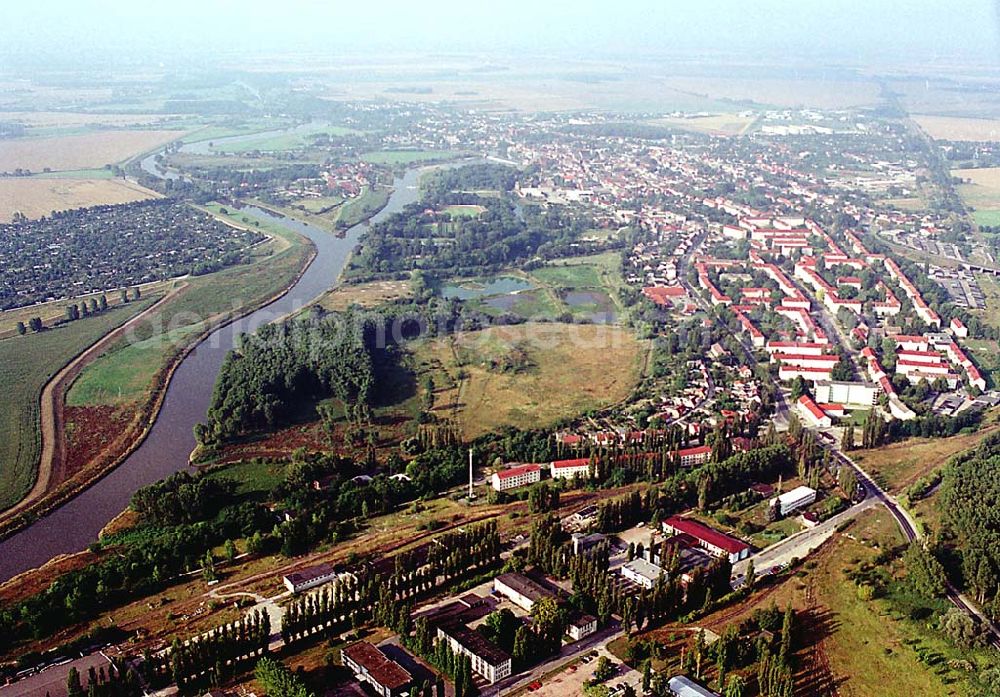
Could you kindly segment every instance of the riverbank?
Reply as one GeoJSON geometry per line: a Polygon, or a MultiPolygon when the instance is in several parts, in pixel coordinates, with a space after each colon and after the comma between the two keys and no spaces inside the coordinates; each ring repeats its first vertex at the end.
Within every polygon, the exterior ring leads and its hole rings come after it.
{"type": "MultiPolygon", "coordinates": [[[[65,472],[67,452],[66,443],[65,396],[80,373],[141,322],[152,316],[190,287],[186,284],[168,295],[118,329],[107,335],[80,355],[48,384],[43,392],[42,407],[42,460],[39,464],[39,475],[29,495],[12,508],[0,514],[0,540],[9,537],[92,486],[116,468],[142,445],[156,421],[164,402],[170,382],[181,363],[210,334],[278,300],[293,288],[316,258],[316,248],[308,242],[309,250],[294,276],[277,291],[235,311],[214,315],[205,322],[205,326],[168,357],[164,365],[154,373],[149,391],[125,429],[114,436],[110,443],[74,472],[65,472]]],[[[266,259],[254,263],[262,264],[266,259]]]]}

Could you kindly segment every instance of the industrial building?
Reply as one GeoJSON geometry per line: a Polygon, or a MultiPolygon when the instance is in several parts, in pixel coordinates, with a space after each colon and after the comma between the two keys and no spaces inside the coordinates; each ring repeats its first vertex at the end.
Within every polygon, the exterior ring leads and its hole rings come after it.
{"type": "Polygon", "coordinates": [[[809,505],[815,501],[817,496],[816,490],[806,486],[800,486],[778,496],[774,501],[779,506],[780,514],[784,516],[798,509],[809,505]]]}

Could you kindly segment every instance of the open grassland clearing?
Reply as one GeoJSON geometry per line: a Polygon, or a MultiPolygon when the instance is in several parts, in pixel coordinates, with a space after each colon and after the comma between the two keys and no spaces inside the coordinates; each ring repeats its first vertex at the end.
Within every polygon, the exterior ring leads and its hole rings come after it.
{"type": "Polygon", "coordinates": [[[898,493],[904,490],[918,479],[941,467],[953,456],[972,448],[986,436],[1000,429],[998,418],[1000,411],[994,410],[983,416],[983,423],[977,432],[942,438],[912,438],[875,449],[850,452],[851,457],[883,486],[892,493],[898,493]]]}
{"type": "MultiPolygon", "coordinates": [[[[964,339],[963,344],[972,359],[981,371],[985,372],[994,385],[1000,385],[1000,343],[991,339],[964,339]]],[[[994,304],[995,309],[1000,309],[994,304]]]]}
{"type": "Polygon", "coordinates": [[[1000,283],[997,278],[989,274],[976,274],[976,280],[984,295],[985,299],[985,309],[975,311],[983,320],[992,326],[996,327],[1000,327],[1000,283]]]}
{"type": "Polygon", "coordinates": [[[926,207],[923,201],[918,197],[911,197],[909,198],[902,198],[888,199],[884,202],[901,210],[911,212],[924,210],[926,207]]]}
{"type": "Polygon", "coordinates": [[[991,168],[958,169],[950,171],[953,176],[970,182],[958,186],[959,193],[966,204],[974,208],[976,213],[996,212],[1000,210],[1000,166],[991,168]]]}
{"type": "Polygon", "coordinates": [[[963,141],[1000,141],[1000,120],[946,116],[916,115],[911,118],[933,139],[963,141]]]}
{"type": "Polygon", "coordinates": [[[743,115],[736,113],[724,113],[722,114],[700,115],[687,118],[675,117],[662,118],[649,121],[652,125],[663,126],[713,135],[734,136],[743,134],[754,121],[756,117],[743,115]]]}
{"type": "Polygon", "coordinates": [[[626,330],[608,326],[529,323],[456,334],[450,337],[421,341],[412,346],[417,372],[432,377],[435,387],[433,412],[441,417],[453,419],[469,439],[505,425],[527,428],[536,428],[620,401],[629,395],[639,381],[645,345],[626,330]]]}
{"type": "Polygon", "coordinates": [[[366,187],[358,196],[346,199],[339,197],[306,198],[284,205],[275,205],[257,200],[257,204],[328,230],[345,230],[372,217],[386,205],[392,192],[388,187],[366,187]]]}
{"type": "Polygon", "coordinates": [[[99,167],[120,162],[174,140],[183,135],[186,131],[176,130],[114,130],[56,137],[0,141],[0,171],[11,172],[17,169],[41,172],[46,168],[53,170],[76,170],[99,167]]]}
{"type": "Polygon", "coordinates": [[[355,305],[366,308],[371,308],[393,300],[412,297],[412,289],[409,281],[375,281],[369,283],[341,285],[329,291],[318,300],[317,304],[329,311],[345,311],[349,306],[355,305]]]}
{"type": "Polygon", "coordinates": [[[454,204],[445,207],[442,212],[450,215],[454,218],[473,218],[477,217],[482,213],[486,211],[485,207],[480,205],[454,204]]]}
{"type": "Polygon", "coordinates": [[[133,183],[118,179],[71,179],[24,177],[0,177],[0,223],[11,222],[14,213],[19,211],[28,218],[35,219],[48,216],[54,211],[61,211],[100,205],[119,204],[159,197],[157,193],[133,183]]]}
{"type": "Polygon", "coordinates": [[[148,307],[156,297],[151,295],[142,300],[39,333],[0,341],[0,391],[4,395],[4,408],[0,410],[0,510],[18,502],[30,488],[35,480],[40,452],[39,404],[42,390],[46,383],[75,356],[113,329],[148,307]]]}
{"type": "MultiPolygon", "coordinates": [[[[212,144],[211,149],[218,152],[229,152],[238,154],[256,151],[276,152],[300,149],[311,147],[317,138],[332,137],[330,138],[362,134],[362,131],[345,127],[331,126],[318,126],[312,129],[295,129],[290,132],[268,136],[263,135],[259,138],[241,139],[237,142],[223,142],[212,144]]],[[[200,142],[207,139],[199,138],[200,142]]]]}

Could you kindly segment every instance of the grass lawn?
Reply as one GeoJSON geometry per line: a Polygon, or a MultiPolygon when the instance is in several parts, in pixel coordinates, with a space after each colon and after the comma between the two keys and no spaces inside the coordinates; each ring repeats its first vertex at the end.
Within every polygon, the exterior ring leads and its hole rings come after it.
{"type": "Polygon", "coordinates": [[[624,286],[620,270],[620,255],[615,252],[606,252],[601,254],[581,257],[553,263],[532,271],[530,277],[548,292],[561,311],[569,312],[575,317],[588,317],[595,313],[613,311],[622,312],[622,307],[618,293],[624,286]],[[566,302],[569,293],[590,293],[590,297],[576,297],[572,303],[566,302]]]}
{"type": "Polygon", "coordinates": [[[345,229],[357,224],[369,218],[383,208],[387,203],[391,194],[391,190],[384,187],[371,188],[366,187],[363,193],[357,197],[346,201],[342,206],[338,208],[336,217],[334,221],[338,228],[345,229]]]}
{"type": "Polygon", "coordinates": [[[985,309],[976,311],[985,322],[995,327],[1000,327],[1000,284],[996,278],[990,275],[982,274],[977,274],[975,278],[985,297],[985,309]]]}
{"type": "Polygon", "coordinates": [[[486,207],[479,205],[470,205],[457,204],[447,206],[441,211],[450,215],[454,218],[473,218],[477,217],[482,213],[486,211],[486,207]]]}
{"type": "Polygon", "coordinates": [[[0,508],[9,507],[21,499],[34,484],[40,453],[39,401],[43,386],[68,362],[87,347],[155,302],[156,296],[146,296],[143,300],[123,306],[40,333],[0,340],[0,393],[4,394],[4,406],[0,411],[0,508]]]}
{"type": "Polygon", "coordinates": [[[532,275],[538,280],[561,289],[598,288],[602,286],[602,282],[599,267],[585,264],[570,265],[549,266],[533,270],[532,275]]]}
{"type": "Polygon", "coordinates": [[[364,160],[374,164],[395,165],[406,165],[419,162],[454,159],[465,156],[467,153],[452,151],[392,150],[366,152],[360,157],[364,160]]]}
{"type": "Polygon", "coordinates": [[[66,397],[67,406],[85,406],[99,404],[117,405],[135,403],[141,400],[151,387],[152,376],[149,372],[149,365],[161,365],[165,346],[172,348],[183,345],[203,327],[199,323],[185,326],[133,343],[124,342],[117,345],[90,367],[84,370],[73,384],[66,397]]]}
{"type": "Polygon", "coordinates": [[[1000,225],[1000,210],[977,210],[972,213],[972,216],[976,224],[982,226],[996,226],[1000,225]]]}
{"type": "Polygon", "coordinates": [[[285,465],[256,460],[236,463],[212,469],[207,476],[211,478],[232,480],[237,483],[236,494],[242,497],[258,498],[262,500],[276,488],[284,480],[285,472],[285,465]]]}
{"type": "Polygon", "coordinates": [[[452,418],[458,423],[467,437],[474,437],[508,424],[523,428],[535,428],[625,399],[638,382],[646,347],[629,332],[620,328],[591,325],[529,324],[512,327],[493,327],[483,331],[462,333],[453,337],[421,341],[413,346],[417,372],[432,375],[436,386],[433,412],[442,418],[452,418]],[[492,366],[511,359],[517,366],[506,371],[492,366]]]}
{"type": "Polygon", "coordinates": [[[1000,384],[1000,345],[996,340],[988,339],[965,339],[963,343],[972,359],[980,369],[989,374],[994,385],[1000,384]]]}
{"type": "Polygon", "coordinates": [[[48,179],[68,178],[91,179],[105,179],[114,177],[113,173],[110,169],[100,168],[93,168],[89,169],[82,169],[58,171],[44,172],[32,175],[37,178],[48,179]]]}
{"type": "Polygon", "coordinates": [[[998,430],[997,412],[993,411],[984,416],[983,424],[976,433],[958,435],[946,438],[912,438],[875,449],[853,451],[850,457],[891,492],[898,494],[918,479],[943,465],[954,455],[972,448],[985,436],[998,430]]]}

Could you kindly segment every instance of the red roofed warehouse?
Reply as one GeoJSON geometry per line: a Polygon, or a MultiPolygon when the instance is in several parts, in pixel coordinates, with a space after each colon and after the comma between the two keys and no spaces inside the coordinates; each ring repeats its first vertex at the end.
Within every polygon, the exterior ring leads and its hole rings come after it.
{"type": "Polygon", "coordinates": [[[699,522],[677,516],[672,516],[662,523],[665,534],[683,534],[688,535],[696,540],[700,546],[716,556],[728,558],[731,563],[747,558],[751,551],[749,545],[735,538],[715,530],[699,522]]]}

